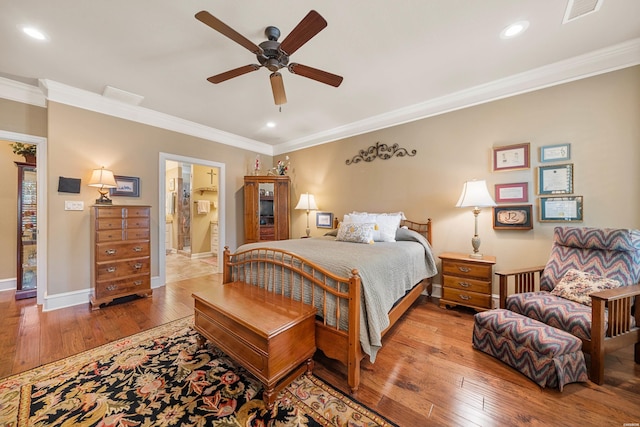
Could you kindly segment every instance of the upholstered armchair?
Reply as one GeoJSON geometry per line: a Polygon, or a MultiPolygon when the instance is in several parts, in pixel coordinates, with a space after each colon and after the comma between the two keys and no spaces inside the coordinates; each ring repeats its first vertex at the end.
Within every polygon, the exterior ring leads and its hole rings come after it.
{"type": "Polygon", "coordinates": [[[526,269],[495,272],[499,276],[500,292],[500,307],[534,319],[570,333],[583,341],[583,352],[591,355],[590,380],[601,385],[604,380],[604,355],[634,343],[634,361],[640,364],[640,230],[575,227],[555,227],[550,258],[545,266],[526,269]],[[514,292],[508,295],[512,287],[514,292]]]}

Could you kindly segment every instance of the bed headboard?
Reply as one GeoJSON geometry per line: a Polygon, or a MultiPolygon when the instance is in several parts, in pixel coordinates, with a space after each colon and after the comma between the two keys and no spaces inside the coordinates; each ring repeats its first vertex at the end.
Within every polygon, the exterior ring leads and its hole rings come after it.
{"type": "Polygon", "coordinates": [[[432,239],[432,232],[431,225],[432,227],[432,222],[431,218],[428,218],[426,223],[420,223],[408,220],[402,220],[399,226],[405,226],[409,229],[417,232],[421,234],[426,237],[430,244],[433,244],[432,239]]]}

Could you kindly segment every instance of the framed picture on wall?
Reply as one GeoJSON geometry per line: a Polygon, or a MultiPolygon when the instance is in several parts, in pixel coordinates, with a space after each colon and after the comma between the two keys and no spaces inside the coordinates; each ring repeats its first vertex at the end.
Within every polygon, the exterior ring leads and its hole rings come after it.
{"type": "Polygon", "coordinates": [[[495,199],[496,203],[521,203],[528,202],[528,182],[520,182],[522,183],[498,184],[495,185],[495,199]]]}
{"type": "Polygon", "coordinates": [[[316,227],[319,228],[333,228],[333,213],[325,212],[317,212],[316,215],[316,227]]]}
{"type": "Polygon", "coordinates": [[[538,167],[538,194],[542,195],[561,194],[569,194],[573,193],[573,164],[561,164],[563,165],[543,166],[538,167]]]}
{"type": "Polygon", "coordinates": [[[529,230],[533,228],[532,213],[532,205],[512,205],[510,206],[499,206],[493,208],[493,228],[497,230],[529,230]]]}
{"type": "Polygon", "coordinates": [[[110,195],[113,196],[139,197],[140,184],[139,186],[140,178],[138,177],[120,176],[114,175],[117,187],[110,189],[110,195]]]}
{"type": "Polygon", "coordinates": [[[540,148],[540,162],[544,162],[565,161],[570,159],[570,146],[569,142],[564,144],[558,144],[554,145],[544,146],[540,148]]]}
{"type": "Polygon", "coordinates": [[[530,144],[527,143],[495,147],[493,149],[493,171],[502,171],[526,169],[530,169],[530,144]]]}
{"type": "Polygon", "coordinates": [[[540,213],[539,222],[579,222],[583,221],[583,196],[575,196],[573,197],[540,197],[540,213]]]}

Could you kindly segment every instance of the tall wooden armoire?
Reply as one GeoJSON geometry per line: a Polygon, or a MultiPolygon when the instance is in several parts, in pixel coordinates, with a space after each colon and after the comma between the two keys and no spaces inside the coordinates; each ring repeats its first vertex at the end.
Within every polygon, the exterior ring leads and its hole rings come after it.
{"type": "Polygon", "coordinates": [[[289,239],[290,219],[290,176],[244,176],[244,219],[245,243],[289,239]]]}

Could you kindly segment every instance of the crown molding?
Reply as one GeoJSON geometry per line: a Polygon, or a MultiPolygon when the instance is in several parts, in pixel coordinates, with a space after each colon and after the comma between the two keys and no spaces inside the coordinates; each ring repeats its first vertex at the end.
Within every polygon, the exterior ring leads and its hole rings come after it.
{"type": "Polygon", "coordinates": [[[0,98],[8,99],[14,101],[41,107],[46,107],[46,99],[40,88],[35,86],[13,80],[2,77],[0,77],[0,98]]]}
{"type": "Polygon", "coordinates": [[[422,119],[497,100],[562,84],[633,66],[640,64],[640,37],[629,41],[511,76],[420,103],[368,118],[339,127],[273,146],[275,155],[298,150],[422,119]]]}
{"type": "Polygon", "coordinates": [[[110,98],[91,92],[80,89],[47,79],[40,79],[40,86],[47,100],[88,110],[173,131],[267,155],[272,155],[273,147],[267,144],[183,119],[163,113],[110,98]]]}

